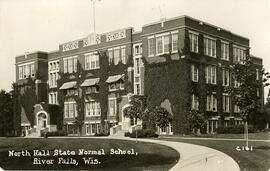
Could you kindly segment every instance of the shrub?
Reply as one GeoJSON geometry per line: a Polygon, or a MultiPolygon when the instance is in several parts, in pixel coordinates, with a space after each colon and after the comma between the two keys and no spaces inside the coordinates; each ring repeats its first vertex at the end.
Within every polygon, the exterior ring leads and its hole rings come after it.
{"type": "Polygon", "coordinates": [[[129,132],[125,132],[124,136],[126,137],[130,137],[131,135],[131,133],[129,132]]]}
{"type": "MultiPolygon", "coordinates": [[[[145,129],[147,130],[143,129],[139,129],[138,131],[137,129],[137,138],[147,138],[154,137],[158,137],[158,134],[154,133],[156,132],[150,129],[145,129]]],[[[133,138],[136,138],[136,131],[131,132],[133,133],[126,132],[125,135],[126,136],[133,138]]]]}
{"type": "MultiPolygon", "coordinates": [[[[235,126],[230,126],[226,127],[222,126],[217,128],[217,133],[224,134],[240,134],[244,133],[244,125],[233,125],[235,126]]],[[[249,126],[248,127],[248,132],[250,133],[254,133],[255,131],[254,127],[251,125],[249,126]]]]}
{"type": "Polygon", "coordinates": [[[45,137],[54,136],[67,136],[68,135],[66,131],[60,130],[56,131],[50,132],[42,132],[41,136],[47,138],[45,137]]]}

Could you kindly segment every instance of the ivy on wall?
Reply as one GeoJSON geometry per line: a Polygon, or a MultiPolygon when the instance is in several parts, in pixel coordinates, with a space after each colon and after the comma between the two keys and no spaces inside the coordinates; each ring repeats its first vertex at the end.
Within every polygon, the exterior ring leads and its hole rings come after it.
{"type": "MultiPolygon", "coordinates": [[[[65,83],[71,81],[77,81],[78,95],[68,96],[69,98],[73,98],[77,104],[78,117],[75,119],[79,122],[83,122],[86,119],[84,111],[85,109],[85,99],[93,99],[98,102],[100,102],[101,112],[101,117],[100,115],[101,123],[101,132],[106,133],[104,132],[108,131],[105,124],[105,120],[107,120],[108,106],[108,96],[110,92],[108,90],[108,85],[105,80],[110,76],[114,75],[125,74],[124,80],[124,84],[125,90],[122,90],[113,92],[117,98],[117,103],[120,103],[122,100],[122,96],[127,94],[127,92],[133,91],[132,84],[128,79],[128,73],[127,68],[132,65],[133,60],[131,55],[129,55],[126,64],[120,63],[116,65],[112,64],[109,64],[107,53],[107,51],[98,51],[100,67],[101,68],[92,70],[84,70],[84,69],[79,61],[77,63],[77,72],[72,74],[68,73],[59,73],[60,77],[57,83],[59,92],[58,93],[58,99],[59,105],[62,109],[61,115],[64,116],[63,109],[64,103],[66,98],[67,98],[65,94],[65,90],[59,90],[59,88],[65,83]],[[99,78],[100,80],[98,84],[99,88],[99,92],[97,93],[86,94],[86,87],[80,87],[84,80],[91,78],[99,78]]],[[[120,110],[121,109],[117,108],[117,113],[120,114],[120,110]]],[[[119,117],[118,114],[116,120],[119,121],[119,117]]]]}

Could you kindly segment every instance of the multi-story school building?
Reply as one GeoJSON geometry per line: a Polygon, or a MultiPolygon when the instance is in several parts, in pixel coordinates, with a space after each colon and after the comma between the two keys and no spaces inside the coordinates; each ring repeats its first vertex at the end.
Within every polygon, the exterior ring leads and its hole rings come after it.
{"type": "MultiPolygon", "coordinates": [[[[16,129],[18,133],[38,135],[43,131],[65,130],[70,134],[78,134],[78,124],[83,135],[92,135],[103,132],[109,132],[113,134],[119,131],[127,131],[134,126],[133,120],[123,115],[123,109],[129,105],[129,98],[135,94],[147,96],[147,103],[153,105],[160,105],[168,110],[173,116],[173,121],[168,128],[157,130],[161,134],[184,133],[186,124],[186,113],[192,109],[202,111],[208,119],[206,131],[213,134],[219,125],[227,125],[241,124],[240,112],[232,97],[225,93],[225,87],[238,85],[230,71],[232,65],[236,62],[242,62],[249,53],[250,46],[249,39],[224,29],[187,16],[178,17],[144,25],[140,32],[135,32],[133,28],[125,28],[102,34],[93,33],[84,38],[60,44],[58,50],[51,52],[44,52],[40,51],[21,55],[16,57],[16,90],[19,96],[16,102],[17,108],[15,115],[16,129]]],[[[257,90],[259,99],[258,105],[263,105],[263,88],[257,90]]],[[[258,70],[262,68],[262,59],[252,56],[252,60],[258,65],[258,70]]],[[[262,79],[259,73],[257,79],[262,79]]]]}

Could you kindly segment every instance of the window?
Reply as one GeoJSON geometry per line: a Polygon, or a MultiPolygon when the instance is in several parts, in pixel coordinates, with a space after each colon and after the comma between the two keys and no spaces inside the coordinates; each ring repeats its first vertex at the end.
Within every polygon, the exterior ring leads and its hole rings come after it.
{"type": "Polygon", "coordinates": [[[141,94],[140,91],[140,83],[135,83],[135,94],[140,95],[141,94]]]}
{"type": "Polygon", "coordinates": [[[76,118],[77,116],[77,105],[75,101],[67,101],[69,102],[64,102],[64,112],[65,118],[76,118]]]}
{"type": "Polygon", "coordinates": [[[53,92],[49,93],[49,104],[58,104],[58,93],[56,92],[53,92]]]}
{"type": "Polygon", "coordinates": [[[78,95],[78,90],[76,89],[68,89],[67,88],[66,93],[67,96],[78,95]]]}
{"type": "Polygon", "coordinates": [[[155,50],[154,38],[150,38],[149,40],[148,38],[148,56],[154,56],[155,50]]]}
{"type": "Polygon", "coordinates": [[[126,48],[127,47],[123,46],[121,48],[121,62],[124,64],[126,64],[126,48]]]}
{"type": "Polygon", "coordinates": [[[205,70],[206,79],[206,83],[209,84],[216,84],[216,66],[207,66],[205,70]]]}
{"type": "Polygon", "coordinates": [[[20,65],[18,65],[18,71],[19,79],[29,78],[30,77],[34,77],[35,75],[35,66],[34,62],[30,62],[32,63],[27,63],[20,65]]]}
{"type": "Polygon", "coordinates": [[[85,104],[85,115],[86,117],[99,116],[101,115],[101,112],[100,103],[93,100],[89,101],[86,101],[85,104]]]}
{"type": "Polygon", "coordinates": [[[119,64],[120,60],[123,64],[126,64],[126,47],[124,46],[120,46],[122,47],[117,47],[109,49],[108,48],[109,64],[113,64],[112,63],[115,65],[119,64]]]}
{"type": "Polygon", "coordinates": [[[228,94],[223,94],[223,112],[227,112],[227,114],[230,110],[230,98],[228,94]]]}
{"type": "Polygon", "coordinates": [[[204,54],[212,57],[216,57],[216,40],[215,40],[211,38],[205,37],[204,40],[204,54]]]}
{"type": "Polygon", "coordinates": [[[108,103],[109,109],[109,115],[112,116],[116,116],[117,112],[117,105],[116,98],[112,98],[108,100],[109,104],[108,103]]]}
{"type": "Polygon", "coordinates": [[[190,47],[190,51],[192,52],[196,52],[197,54],[198,50],[198,34],[197,33],[189,32],[190,47]]]}
{"type": "Polygon", "coordinates": [[[199,100],[198,96],[197,96],[193,94],[192,95],[191,109],[194,110],[199,110],[199,100]]]}
{"type": "Polygon", "coordinates": [[[234,88],[236,88],[240,87],[241,83],[237,80],[236,79],[234,75],[233,79],[234,77],[234,88]]]}
{"type": "Polygon", "coordinates": [[[85,68],[86,70],[97,69],[100,67],[99,64],[99,55],[96,53],[88,53],[90,54],[85,54],[85,68]]]}
{"type": "Polygon", "coordinates": [[[70,57],[62,59],[64,60],[64,73],[70,73],[77,72],[77,56],[73,56],[75,57],[70,57]]]}
{"type": "Polygon", "coordinates": [[[191,68],[191,77],[193,82],[198,82],[198,68],[194,65],[192,63],[191,68]]]}
{"type": "Polygon", "coordinates": [[[140,74],[140,58],[135,58],[135,72],[136,74],[140,74]]]}
{"type": "Polygon", "coordinates": [[[172,33],[172,52],[177,52],[178,50],[178,33],[172,33]]]}
{"type": "Polygon", "coordinates": [[[141,43],[139,44],[135,44],[133,47],[134,55],[140,55],[142,52],[142,44],[141,43]]]}
{"type": "Polygon", "coordinates": [[[170,45],[170,35],[167,35],[163,37],[164,39],[164,53],[169,53],[170,45]]]}
{"type": "Polygon", "coordinates": [[[246,59],[246,53],[245,48],[243,48],[238,46],[234,46],[233,49],[233,60],[236,64],[237,63],[243,64],[246,59]]]}
{"type": "Polygon", "coordinates": [[[229,43],[227,42],[221,41],[221,59],[229,61],[229,43]]]}
{"type": "Polygon", "coordinates": [[[114,51],[114,64],[117,65],[119,63],[120,59],[120,49],[119,48],[115,48],[114,51]]]}
{"type": "Polygon", "coordinates": [[[109,63],[110,64],[114,63],[113,62],[113,49],[108,49],[109,63]]]}
{"type": "Polygon", "coordinates": [[[99,91],[99,86],[95,85],[97,86],[92,86],[86,87],[86,92],[87,94],[94,93],[98,93],[99,91]]]}
{"type": "Polygon", "coordinates": [[[222,85],[225,86],[229,86],[230,82],[230,76],[229,69],[223,68],[222,71],[222,85]]]}
{"type": "Polygon", "coordinates": [[[123,81],[117,81],[119,82],[110,83],[109,86],[109,91],[123,90],[124,89],[124,85],[123,81]]]}
{"type": "Polygon", "coordinates": [[[259,73],[259,69],[256,69],[256,80],[259,80],[260,74],[259,73]]]}
{"type": "Polygon", "coordinates": [[[206,109],[208,111],[217,112],[217,100],[215,92],[212,93],[214,94],[208,95],[207,94],[206,109]]]}
{"type": "Polygon", "coordinates": [[[156,39],[156,44],[157,50],[156,54],[159,55],[163,53],[163,40],[162,36],[158,37],[156,39]]]}
{"type": "Polygon", "coordinates": [[[238,105],[236,103],[234,106],[234,113],[240,113],[240,109],[238,105]]]}

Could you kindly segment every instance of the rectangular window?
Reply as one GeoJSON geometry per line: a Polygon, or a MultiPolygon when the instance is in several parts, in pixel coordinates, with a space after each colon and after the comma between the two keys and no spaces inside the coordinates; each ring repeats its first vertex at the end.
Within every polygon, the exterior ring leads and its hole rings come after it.
{"type": "Polygon", "coordinates": [[[90,54],[85,54],[85,68],[86,70],[97,69],[99,68],[99,55],[95,53],[88,53],[90,54]]]}
{"type": "Polygon", "coordinates": [[[216,57],[216,40],[209,38],[205,37],[204,40],[204,54],[212,57],[216,57]]]}
{"type": "Polygon", "coordinates": [[[229,43],[225,42],[222,41],[221,44],[221,59],[229,61],[229,43]]]}
{"type": "Polygon", "coordinates": [[[259,80],[260,74],[259,73],[259,69],[256,69],[256,80],[259,80]]]}
{"type": "Polygon", "coordinates": [[[198,68],[194,65],[192,63],[191,68],[191,73],[192,81],[194,82],[198,82],[198,68]]]}
{"type": "Polygon", "coordinates": [[[197,96],[193,94],[192,95],[191,109],[194,110],[199,110],[199,100],[198,96],[197,96]]]}
{"type": "Polygon", "coordinates": [[[229,86],[230,82],[230,76],[229,69],[223,68],[222,71],[222,82],[223,80],[222,85],[225,86],[229,86]]]}
{"type": "Polygon", "coordinates": [[[234,106],[234,113],[240,113],[240,109],[238,105],[236,103],[234,106]]]}
{"type": "Polygon", "coordinates": [[[246,49],[242,47],[236,46],[234,46],[233,49],[233,62],[243,64],[246,59],[246,49]]]}
{"type": "Polygon", "coordinates": [[[109,115],[112,116],[116,116],[117,112],[117,106],[116,97],[115,99],[111,99],[107,100],[109,101],[108,107],[109,105],[109,115]]]}
{"type": "Polygon", "coordinates": [[[24,78],[23,77],[23,67],[22,66],[18,66],[19,78],[20,79],[24,78]]]}
{"type": "Polygon", "coordinates": [[[109,64],[112,64],[113,62],[113,49],[108,49],[108,54],[109,58],[108,61],[109,59],[109,64]]]}
{"type": "Polygon", "coordinates": [[[124,46],[122,47],[121,48],[121,62],[124,64],[126,64],[126,47],[124,46]]]}
{"type": "Polygon", "coordinates": [[[190,32],[189,34],[190,46],[190,50],[191,52],[195,52],[198,53],[198,34],[197,34],[190,32]]]}
{"type": "Polygon", "coordinates": [[[77,56],[73,56],[75,57],[71,57],[65,58],[63,59],[64,63],[64,73],[70,73],[77,72],[77,56]]]}
{"type": "Polygon", "coordinates": [[[34,63],[32,63],[30,68],[32,69],[30,69],[31,77],[35,76],[35,68],[34,63]]]}
{"type": "Polygon", "coordinates": [[[110,83],[109,86],[109,91],[123,90],[124,88],[124,84],[121,80],[120,82],[110,83]]]}
{"type": "Polygon", "coordinates": [[[95,85],[97,86],[92,86],[86,87],[86,92],[87,94],[92,93],[98,93],[99,91],[99,86],[95,85]]]}
{"type": "Polygon", "coordinates": [[[101,115],[101,112],[100,103],[95,101],[88,101],[86,102],[85,103],[85,113],[86,117],[99,116],[101,115]]]}
{"type": "Polygon", "coordinates": [[[164,39],[164,53],[169,53],[170,45],[170,35],[167,35],[163,37],[164,39]]]}
{"type": "Polygon", "coordinates": [[[227,112],[227,114],[230,110],[230,98],[228,94],[223,94],[223,112],[227,112]]]}
{"type": "Polygon", "coordinates": [[[163,47],[163,39],[161,35],[160,37],[156,37],[156,46],[157,50],[156,54],[158,55],[163,54],[163,50],[164,52],[163,47]]]}
{"type": "Polygon", "coordinates": [[[73,118],[77,117],[77,105],[75,101],[71,101],[67,102],[64,102],[64,112],[65,118],[73,118]]]}
{"type": "Polygon", "coordinates": [[[120,59],[120,48],[115,48],[114,51],[114,64],[117,65],[119,63],[120,59]]]}
{"type": "Polygon", "coordinates": [[[217,112],[217,100],[215,92],[214,91],[212,95],[207,95],[206,108],[207,111],[217,112]]]}
{"type": "Polygon", "coordinates": [[[206,82],[208,84],[216,84],[216,66],[208,66],[205,68],[206,82]]]}
{"type": "Polygon", "coordinates": [[[154,56],[155,50],[154,38],[150,38],[149,40],[148,38],[148,56],[154,56]]]}
{"type": "Polygon", "coordinates": [[[138,84],[135,84],[136,90],[135,88],[136,91],[137,96],[138,95],[142,94],[140,92],[140,84],[136,83],[138,84]]]}
{"type": "Polygon", "coordinates": [[[92,135],[96,133],[96,124],[90,124],[91,128],[91,133],[92,135]]]}
{"type": "Polygon", "coordinates": [[[136,74],[140,74],[140,58],[136,58],[135,61],[135,72],[136,74]]]}
{"type": "Polygon", "coordinates": [[[172,52],[177,52],[178,50],[178,33],[172,33],[172,52]]]}

